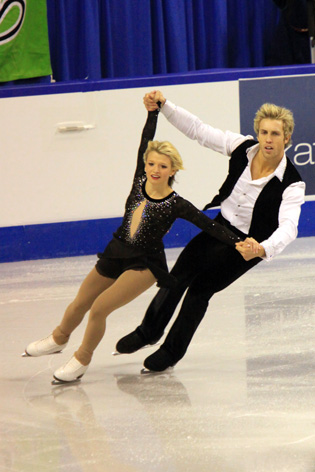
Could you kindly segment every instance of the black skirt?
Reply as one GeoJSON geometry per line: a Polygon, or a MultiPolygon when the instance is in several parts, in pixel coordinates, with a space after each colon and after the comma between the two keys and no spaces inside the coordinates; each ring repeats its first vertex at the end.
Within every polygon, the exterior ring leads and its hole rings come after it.
{"type": "Polygon", "coordinates": [[[164,287],[171,288],[175,286],[177,281],[175,277],[169,273],[165,253],[164,248],[159,251],[151,254],[142,248],[133,246],[121,241],[115,237],[113,238],[106,247],[103,253],[96,254],[99,259],[96,264],[96,269],[100,275],[116,279],[126,270],[138,270],[149,269],[153,274],[157,280],[157,285],[160,287],[164,287]]]}

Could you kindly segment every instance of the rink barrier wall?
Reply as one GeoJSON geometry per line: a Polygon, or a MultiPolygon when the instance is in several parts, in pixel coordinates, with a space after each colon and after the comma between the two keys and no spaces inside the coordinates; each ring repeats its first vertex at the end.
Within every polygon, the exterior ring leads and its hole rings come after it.
{"type": "MultiPolygon", "coordinates": [[[[102,251],[111,238],[113,233],[120,223],[122,218],[105,218],[103,219],[87,219],[80,221],[70,221],[55,223],[32,224],[0,227],[0,262],[7,262],[88,255],[102,251]]],[[[19,97],[42,95],[124,89],[131,88],[187,84],[198,84],[222,81],[236,81],[240,79],[275,77],[291,75],[309,75],[315,73],[315,65],[307,65],[303,66],[288,66],[280,67],[197,71],[193,73],[181,74],[173,74],[127,79],[111,79],[99,81],[80,81],[65,83],[54,83],[42,85],[26,86],[0,86],[0,98],[19,97]]],[[[172,229],[164,238],[165,248],[184,247],[194,235],[200,232],[198,228],[183,220],[177,220],[172,229]]],[[[299,227],[299,237],[315,236],[315,201],[310,200],[303,204],[299,227]]],[[[209,210],[208,215],[213,218],[216,210],[209,210]]]]}
{"type": "MultiPolygon", "coordinates": [[[[92,220],[20,226],[0,228],[0,245],[1,249],[0,262],[8,262],[91,255],[102,252],[112,237],[113,233],[121,222],[123,218],[109,218],[92,220]]],[[[165,248],[184,247],[201,230],[185,220],[177,220],[170,231],[164,238],[165,248]]],[[[298,237],[306,237],[315,236],[315,201],[307,201],[302,207],[298,237]]],[[[213,209],[205,212],[210,218],[214,218],[218,210],[213,209]]]]}

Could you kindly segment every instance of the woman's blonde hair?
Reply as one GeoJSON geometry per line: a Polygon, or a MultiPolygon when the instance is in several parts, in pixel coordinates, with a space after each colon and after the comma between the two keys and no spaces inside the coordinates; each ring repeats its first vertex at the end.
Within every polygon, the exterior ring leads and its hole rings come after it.
{"type": "MultiPolygon", "coordinates": [[[[166,141],[149,141],[148,145],[143,157],[145,163],[147,162],[148,156],[151,151],[154,151],[158,153],[166,156],[170,158],[172,170],[176,171],[184,169],[182,159],[178,151],[170,142],[166,141]]],[[[175,178],[175,174],[169,178],[169,185],[172,186],[175,178]]]]}
{"type": "Polygon", "coordinates": [[[258,137],[259,132],[260,124],[263,119],[269,119],[278,120],[283,122],[283,127],[284,135],[285,139],[291,136],[288,144],[291,143],[291,137],[293,133],[295,122],[294,124],[294,120],[293,113],[289,109],[272,104],[268,103],[264,103],[257,111],[254,120],[254,131],[258,137]]]}

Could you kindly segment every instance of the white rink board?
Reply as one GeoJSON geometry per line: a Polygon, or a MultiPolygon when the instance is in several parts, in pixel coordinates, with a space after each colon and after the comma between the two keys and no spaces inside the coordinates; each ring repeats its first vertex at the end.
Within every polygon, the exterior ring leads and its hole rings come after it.
{"type": "MultiPolygon", "coordinates": [[[[0,227],[94,219],[122,216],[126,197],[130,189],[140,137],[146,114],[143,104],[143,95],[151,89],[145,88],[135,88],[92,92],[57,94],[1,99],[0,116],[1,126],[0,187],[0,199],[7,203],[0,208],[0,227]],[[96,127],[87,131],[61,133],[57,131],[57,125],[64,122],[81,122],[96,127]]],[[[171,126],[164,117],[160,115],[156,139],[171,141],[180,151],[184,160],[185,170],[179,173],[174,189],[199,207],[210,201],[222,182],[226,174],[228,160],[188,139],[171,126]]],[[[239,131],[239,108],[238,81],[234,81],[164,86],[160,88],[170,100],[194,113],[206,122],[218,128],[239,131]]]]}

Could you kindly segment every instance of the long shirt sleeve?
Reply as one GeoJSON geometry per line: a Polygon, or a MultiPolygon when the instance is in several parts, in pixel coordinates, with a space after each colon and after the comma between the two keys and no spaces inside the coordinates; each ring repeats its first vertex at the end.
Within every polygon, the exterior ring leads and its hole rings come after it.
{"type": "Polygon", "coordinates": [[[204,123],[196,116],[184,109],[175,105],[171,102],[167,100],[161,110],[162,114],[166,117],[169,122],[189,138],[198,142],[201,146],[209,148],[226,156],[230,156],[235,149],[247,139],[253,139],[251,135],[245,136],[238,133],[234,133],[230,131],[223,131],[204,123]]]}

